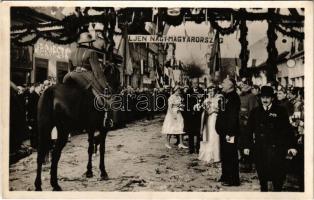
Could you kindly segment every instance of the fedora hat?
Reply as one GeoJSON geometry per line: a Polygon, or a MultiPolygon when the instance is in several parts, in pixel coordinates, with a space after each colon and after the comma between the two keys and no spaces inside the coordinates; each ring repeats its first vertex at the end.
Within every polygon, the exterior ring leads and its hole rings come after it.
{"type": "Polygon", "coordinates": [[[89,32],[83,32],[82,34],[81,32],[78,42],[78,44],[86,43],[90,43],[95,41],[92,36],[89,32]]]}
{"type": "Polygon", "coordinates": [[[270,86],[263,86],[261,89],[260,97],[273,97],[274,95],[274,91],[272,87],[270,86]]]}

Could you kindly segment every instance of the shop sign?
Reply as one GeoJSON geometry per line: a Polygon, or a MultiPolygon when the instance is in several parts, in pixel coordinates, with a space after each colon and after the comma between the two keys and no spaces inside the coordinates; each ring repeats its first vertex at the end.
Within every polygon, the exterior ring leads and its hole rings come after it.
{"type": "Polygon", "coordinates": [[[34,53],[35,51],[35,56],[49,58],[54,58],[58,60],[61,60],[68,61],[71,51],[70,47],[63,45],[57,45],[47,41],[40,41],[36,43],[35,46],[34,53]]]}

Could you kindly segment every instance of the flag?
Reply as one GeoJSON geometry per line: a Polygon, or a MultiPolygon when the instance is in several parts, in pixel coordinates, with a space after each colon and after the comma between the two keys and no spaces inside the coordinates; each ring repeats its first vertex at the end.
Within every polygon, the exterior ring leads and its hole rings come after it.
{"type": "Polygon", "coordinates": [[[126,58],[122,58],[126,60],[125,73],[125,74],[130,75],[133,73],[133,66],[132,59],[130,53],[130,47],[128,42],[126,42],[124,38],[121,38],[118,48],[118,54],[122,56],[123,57],[124,57],[124,49],[126,52],[125,57],[126,58]],[[125,46],[126,44],[126,48],[125,46]]]}
{"type": "Polygon", "coordinates": [[[217,31],[215,35],[214,42],[212,46],[211,53],[210,53],[209,70],[209,74],[210,74],[214,75],[216,71],[219,71],[220,67],[220,49],[219,36],[219,32],[217,31]]]}

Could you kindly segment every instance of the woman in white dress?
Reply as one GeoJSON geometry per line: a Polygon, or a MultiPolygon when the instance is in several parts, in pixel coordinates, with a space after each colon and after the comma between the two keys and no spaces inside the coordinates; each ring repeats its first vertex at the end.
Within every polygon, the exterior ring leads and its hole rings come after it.
{"type": "Polygon", "coordinates": [[[166,142],[165,146],[169,149],[171,149],[170,142],[171,135],[179,135],[179,143],[178,147],[181,148],[188,148],[183,144],[184,124],[182,115],[183,107],[184,106],[182,102],[181,93],[181,88],[177,85],[174,89],[174,94],[171,95],[168,100],[168,108],[166,116],[164,120],[164,121],[161,133],[164,135],[168,135],[166,137],[166,142]]]}
{"type": "Polygon", "coordinates": [[[198,159],[206,162],[207,163],[216,163],[220,161],[221,160],[220,153],[220,143],[219,136],[216,131],[215,127],[219,104],[219,100],[221,96],[221,95],[216,94],[216,89],[214,85],[210,85],[208,89],[208,97],[204,100],[203,105],[204,110],[202,114],[201,130],[201,134],[203,139],[200,145],[200,150],[198,159]]]}

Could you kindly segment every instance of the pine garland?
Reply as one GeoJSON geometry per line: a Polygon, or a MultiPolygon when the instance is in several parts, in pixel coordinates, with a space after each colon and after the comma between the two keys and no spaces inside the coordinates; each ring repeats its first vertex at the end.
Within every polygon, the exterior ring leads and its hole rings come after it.
{"type": "MultiPolygon", "coordinates": [[[[91,16],[87,15],[87,9],[84,15],[80,12],[78,16],[74,14],[66,17],[60,21],[53,21],[46,24],[33,24],[14,26],[10,28],[12,32],[20,31],[24,32],[12,36],[12,41],[19,43],[19,46],[23,44],[28,45],[32,42],[36,42],[35,37],[30,41],[24,42],[20,42],[22,38],[26,37],[26,36],[35,32],[40,37],[58,44],[65,44],[76,40],[79,34],[82,30],[82,26],[85,26],[91,22],[96,22],[103,23],[105,27],[104,34],[109,39],[109,43],[113,44],[113,35],[122,35],[118,32],[115,32],[114,28],[116,25],[116,17],[121,18],[126,18],[128,9],[122,9],[117,13],[111,8],[99,8],[99,10],[104,11],[104,14],[91,16]],[[38,31],[39,28],[50,28],[56,26],[60,26],[65,27],[61,36],[54,36],[38,31]]],[[[285,35],[291,37],[296,38],[299,40],[304,40],[304,32],[294,30],[293,28],[300,28],[304,21],[304,16],[297,16],[283,15],[274,12],[262,13],[250,13],[243,9],[237,10],[230,9],[225,12],[230,12],[234,19],[233,23],[228,27],[225,28],[220,26],[217,21],[217,17],[222,10],[222,9],[216,9],[208,8],[207,11],[208,15],[207,15],[212,27],[218,31],[222,35],[228,35],[234,33],[241,21],[245,20],[254,21],[261,21],[265,20],[272,21],[275,29],[285,35]],[[289,24],[288,21],[294,21],[295,24],[289,24]]],[[[181,8],[181,14],[177,17],[168,16],[165,8],[161,8],[158,14],[160,23],[164,21],[171,25],[176,26],[182,23],[184,15],[186,20],[198,21],[197,20],[206,21],[205,17],[201,13],[197,18],[188,16],[187,8],[181,8]]],[[[136,13],[146,13],[147,9],[132,9],[130,10],[136,13]]],[[[142,20],[147,21],[152,18],[145,15],[142,20]]],[[[244,42],[242,37],[240,42],[244,42]]],[[[149,15],[148,11],[146,15],[149,15]]]]}
{"type": "Polygon", "coordinates": [[[239,20],[235,20],[230,26],[231,27],[224,28],[220,26],[219,25],[211,16],[209,19],[211,26],[215,29],[222,35],[229,35],[233,33],[237,28],[237,27],[239,24],[239,20]]]}
{"type": "Polygon", "coordinates": [[[273,81],[277,80],[276,79],[275,75],[277,74],[278,70],[277,66],[277,62],[278,52],[276,46],[277,35],[275,31],[275,24],[273,21],[269,20],[268,23],[268,28],[267,32],[268,42],[267,48],[268,56],[266,63],[267,64],[266,69],[267,80],[270,82],[273,81]]]}
{"type": "Polygon", "coordinates": [[[304,32],[300,32],[292,29],[291,27],[290,30],[291,31],[287,31],[283,28],[282,28],[280,24],[276,24],[275,27],[276,30],[280,32],[284,35],[285,35],[289,37],[295,38],[299,40],[304,40],[304,32]]]}
{"type": "Polygon", "coordinates": [[[245,20],[241,20],[240,25],[240,36],[239,41],[241,45],[241,51],[239,56],[241,60],[241,65],[240,76],[242,77],[246,77],[248,76],[247,71],[247,65],[249,57],[248,46],[247,36],[248,30],[245,20]]]}

